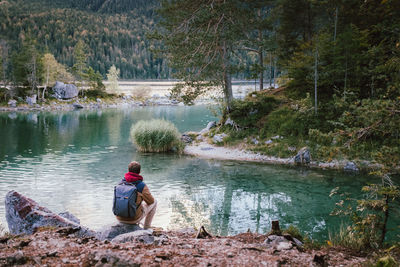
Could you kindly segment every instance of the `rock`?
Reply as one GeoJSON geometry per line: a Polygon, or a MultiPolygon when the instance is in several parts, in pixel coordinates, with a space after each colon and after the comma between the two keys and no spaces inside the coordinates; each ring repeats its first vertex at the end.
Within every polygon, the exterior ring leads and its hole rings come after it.
{"type": "Polygon", "coordinates": [[[264,143],[268,145],[268,144],[272,144],[274,142],[270,139],[264,142],[264,143]]]}
{"type": "Polygon", "coordinates": [[[268,246],[275,245],[276,245],[280,243],[281,242],[287,242],[288,240],[283,236],[273,235],[269,235],[265,241],[264,242],[265,245],[270,245],[268,246]]]}
{"type": "Polygon", "coordinates": [[[96,233],[96,237],[100,240],[111,240],[115,238],[117,236],[128,233],[140,230],[144,230],[136,224],[126,224],[117,222],[117,223],[106,226],[96,233]]]}
{"type": "Polygon", "coordinates": [[[152,235],[151,231],[145,230],[138,230],[136,231],[127,233],[119,235],[112,239],[111,241],[115,243],[122,243],[136,241],[141,242],[147,244],[153,244],[155,239],[154,238],[152,235]]]}
{"type": "Polygon", "coordinates": [[[293,248],[293,244],[291,242],[287,242],[288,241],[284,242],[280,242],[276,247],[277,250],[280,251],[284,250],[288,250],[292,248],[293,248]]]}
{"type": "Polygon", "coordinates": [[[299,240],[298,239],[293,237],[292,239],[293,239],[294,244],[298,247],[302,247],[303,245],[303,243],[299,240]]]}
{"type": "Polygon", "coordinates": [[[84,106],[78,103],[73,103],[73,107],[76,109],[82,109],[83,107],[84,106]]]}
{"type": "Polygon", "coordinates": [[[259,143],[259,142],[256,138],[252,138],[251,141],[253,144],[258,145],[259,143]]]}
{"type": "Polygon", "coordinates": [[[6,258],[6,261],[9,266],[19,265],[23,265],[23,264],[27,263],[28,259],[29,258],[25,257],[23,252],[21,251],[19,251],[14,254],[6,258]]]}
{"type": "Polygon", "coordinates": [[[17,103],[17,101],[13,99],[12,99],[8,101],[8,106],[14,108],[16,107],[17,103]]]}
{"type": "Polygon", "coordinates": [[[79,236],[94,236],[94,232],[66,218],[59,216],[46,208],[39,205],[33,200],[22,195],[15,191],[11,191],[6,194],[5,203],[6,217],[10,233],[13,234],[32,234],[37,228],[50,226],[57,227],[70,227],[78,229],[76,233],[79,236]]]}
{"type": "Polygon", "coordinates": [[[289,150],[287,151],[294,152],[296,151],[296,147],[292,146],[289,146],[287,149],[289,150]]]}
{"type": "Polygon", "coordinates": [[[210,121],[205,128],[200,131],[200,134],[203,134],[209,132],[210,130],[211,129],[215,127],[217,126],[215,125],[217,125],[215,121],[210,121]]]}
{"type": "Polygon", "coordinates": [[[215,148],[211,147],[200,147],[200,150],[205,151],[212,150],[215,148]]]}
{"type": "Polygon", "coordinates": [[[188,135],[186,134],[182,134],[181,139],[182,142],[187,143],[192,143],[193,139],[188,135]]]}
{"type": "Polygon", "coordinates": [[[344,167],[344,170],[347,171],[354,172],[358,172],[359,170],[359,169],[355,163],[350,161],[349,162],[348,161],[344,167]]]}
{"type": "Polygon", "coordinates": [[[102,101],[99,97],[98,99],[97,97],[96,102],[100,104],[101,102],[102,104],[102,101]]]}
{"type": "Polygon", "coordinates": [[[271,137],[272,140],[279,139],[283,139],[283,137],[279,135],[271,137]]]}
{"type": "Polygon", "coordinates": [[[234,121],[230,118],[228,118],[225,122],[224,126],[225,125],[235,126],[236,125],[234,121]]]}
{"type": "Polygon", "coordinates": [[[222,143],[224,138],[228,136],[227,134],[223,133],[222,134],[218,134],[214,136],[212,140],[214,144],[215,143],[222,143]]]}
{"type": "Polygon", "coordinates": [[[318,253],[314,255],[313,262],[314,262],[319,266],[324,266],[322,267],[328,266],[328,262],[327,261],[329,258],[330,257],[326,254],[318,253]]]}
{"type": "Polygon", "coordinates": [[[31,96],[26,96],[26,103],[30,106],[34,106],[32,105],[36,104],[37,99],[37,95],[36,94],[31,96]]]}
{"type": "Polygon", "coordinates": [[[63,212],[58,214],[58,215],[67,219],[78,224],[80,224],[80,220],[74,215],[67,211],[63,212]]]}
{"type": "Polygon", "coordinates": [[[77,87],[75,85],[71,84],[65,84],[62,82],[57,81],[54,87],[53,86],[53,91],[55,95],[56,98],[61,99],[70,99],[78,96],[79,91],[77,87]]]}
{"type": "Polygon", "coordinates": [[[294,159],[294,162],[297,164],[301,165],[305,164],[309,164],[311,161],[311,154],[308,148],[306,147],[304,147],[300,149],[294,159]]]}

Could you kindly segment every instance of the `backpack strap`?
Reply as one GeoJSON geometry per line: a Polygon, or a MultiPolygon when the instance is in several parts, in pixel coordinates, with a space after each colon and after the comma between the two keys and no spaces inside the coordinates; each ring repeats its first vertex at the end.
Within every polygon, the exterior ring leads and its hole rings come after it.
{"type": "Polygon", "coordinates": [[[146,185],[143,181],[140,181],[136,183],[134,182],[130,183],[126,182],[125,178],[124,180],[123,178],[119,184],[134,185],[136,186],[138,192],[142,193],[143,190],[146,185]]]}
{"type": "Polygon", "coordinates": [[[141,193],[142,193],[143,190],[146,185],[144,182],[140,181],[140,182],[136,184],[137,191],[141,193]]]}

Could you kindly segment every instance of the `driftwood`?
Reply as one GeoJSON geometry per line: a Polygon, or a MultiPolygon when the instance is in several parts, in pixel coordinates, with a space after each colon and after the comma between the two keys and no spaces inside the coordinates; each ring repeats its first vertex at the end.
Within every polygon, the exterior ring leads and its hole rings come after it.
{"type": "Polygon", "coordinates": [[[203,238],[211,237],[213,236],[206,231],[204,226],[201,226],[198,231],[196,235],[196,238],[200,239],[203,238]]]}

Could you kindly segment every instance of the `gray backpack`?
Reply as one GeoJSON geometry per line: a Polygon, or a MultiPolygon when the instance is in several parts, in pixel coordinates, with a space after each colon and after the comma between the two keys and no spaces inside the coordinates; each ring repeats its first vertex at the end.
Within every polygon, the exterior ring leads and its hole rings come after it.
{"type": "Polygon", "coordinates": [[[114,191],[113,210],[114,215],[127,218],[134,218],[136,213],[137,208],[136,204],[137,192],[142,192],[145,185],[143,182],[135,183],[129,183],[124,180],[122,180],[118,185],[114,187],[114,191]]]}

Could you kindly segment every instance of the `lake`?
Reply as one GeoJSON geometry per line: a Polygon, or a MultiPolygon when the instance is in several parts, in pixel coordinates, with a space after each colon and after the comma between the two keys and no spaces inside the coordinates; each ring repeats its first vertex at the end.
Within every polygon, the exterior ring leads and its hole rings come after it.
{"type": "MultiPolygon", "coordinates": [[[[231,235],[249,230],[264,233],[269,231],[272,220],[279,220],[283,227],[293,224],[316,239],[322,241],[328,238],[328,232],[340,226],[340,219],[329,215],[333,208],[336,200],[329,197],[330,190],[339,186],[345,191],[360,197],[360,188],[368,182],[378,182],[373,177],[353,175],[331,171],[323,171],[253,163],[212,160],[205,160],[183,155],[140,153],[130,141],[130,128],[136,121],[154,118],[165,118],[175,123],[181,132],[192,130],[197,131],[205,127],[208,121],[216,119],[212,112],[204,106],[180,107],[139,107],[131,109],[86,110],[63,112],[15,113],[0,113],[0,197],[3,201],[7,191],[15,190],[56,212],[69,211],[77,216],[83,224],[95,230],[116,221],[112,213],[113,186],[122,178],[131,160],[141,161],[143,178],[158,202],[158,209],[152,225],[170,229],[203,225],[213,233],[220,235],[231,235]]],[[[2,225],[6,226],[4,205],[0,205],[0,218],[2,225]]]]}

